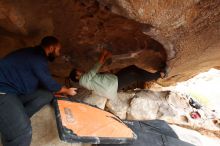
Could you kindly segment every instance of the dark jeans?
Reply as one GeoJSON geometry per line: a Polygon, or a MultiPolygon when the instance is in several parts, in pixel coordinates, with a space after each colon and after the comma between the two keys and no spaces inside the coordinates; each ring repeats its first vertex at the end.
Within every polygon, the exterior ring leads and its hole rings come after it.
{"type": "Polygon", "coordinates": [[[160,72],[152,73],[146,71],[135,66],[136,65],[132,65],[122,69],[116,73],[116,75],[118,78],[118,90],[126,89],[130,87],[130,86],[134,86],[136,87],[142,83],[149,81],[155,80],[159,78],[160,78],[160,72]]]}
{"type": "Polygon", "coordinates": [[[32,94],[20,96],[15,95],[11,94],[0,95],[0,131],[2,135],[2,140],[3,146],[29,146],[31,142],[32,134],[32,130],[30,118],[33,114],[40,110],[43,106],[49,103],[53,99],[53,95],[49,92],[44,90],[38,90],[32,94]]]}

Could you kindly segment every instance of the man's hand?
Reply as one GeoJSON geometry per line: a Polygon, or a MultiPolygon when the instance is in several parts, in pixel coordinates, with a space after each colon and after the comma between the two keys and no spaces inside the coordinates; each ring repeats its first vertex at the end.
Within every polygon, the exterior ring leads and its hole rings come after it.
{"type": "Polygon", "coordinates": [[[105,49],[104,49],[100,56],[99,61],[100,64],[104,64],[107,59],[111,58],[112,54],[111,52],[105,49]]]}
{"type": "Polygon", "coordinates": [[[77,94],[76,90],[78,89],[76,88],[68,88],[64,86],[60,89],[61,90],[56,93],[57,94],[63,94],[71,96],[73,96],[77,94]]]}
{"type": "Polygon", "coordinates": [[[77,94],[76,90],[78,89],[76,88],[68,88],[66,94],[72,96],[76,95],[77,94]]]}
{"type": "Polygon", "coordinates": [[[110,58],[112,57],[112,53],[109,51],[107,51],[105,57],[105,61],[110,58]]]}

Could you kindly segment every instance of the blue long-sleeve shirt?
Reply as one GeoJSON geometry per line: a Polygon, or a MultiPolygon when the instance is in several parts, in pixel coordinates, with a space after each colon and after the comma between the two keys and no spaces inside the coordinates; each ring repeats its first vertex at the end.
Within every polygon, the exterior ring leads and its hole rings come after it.
{"type": "Polygon", "coordinates": [[[50,74],[48,66],[48,63],[46,55],[43,49],[39,46],[35,47],[21,49],[11,53],[2,59],[0,61],[0,92],[5,93],[17,94],[18,95],[27,94],[31,93],[35,91],[40,87],[47,89],[48,91],[55,92],[60,90],[61,89],[61,85],[54,80],[50,74]]]}

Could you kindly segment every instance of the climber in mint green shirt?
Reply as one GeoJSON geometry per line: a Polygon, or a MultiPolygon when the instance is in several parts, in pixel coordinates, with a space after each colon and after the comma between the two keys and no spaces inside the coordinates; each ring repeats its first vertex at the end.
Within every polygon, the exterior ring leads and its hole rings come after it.
{"type": "Polygon", "coordinates": [[[117,97],[117,91],[122,90],[124,90],[131,87],[138,88],[139,83],[149,82],[150,81],[155,80],[161,77],[165,77],[167,73],[166,70],[166,64],[160,68],[162,68],[162,69],[154,73],[149,72],[138,67],[134,65],[131,65],[120,70],[115,74],[107,73],[99,73],[100,69],[107,59],[109,59],[112,55],[110,51],[104,50],[100,56],[99,61],[87,72],[86,73],[78,69],[72,69],[72,70],[69,76],[72,81],[77,82],[83,87],[89,90],[91,90],[96,94],[102,97],[105,97],[109,99],[113,99],[117,97]]]}
{"type": "Polygon", "coordinates": [[[117,97],[118,84],[118,80],[116,75],[108,73],[99,73],[99,71],[100,69],[107,59],[111,57],[111,52],[104,50],[100,56],[99,61],[95,64],[93,68],[86,73],[82,74],[82,72],[78,70],[73,71],[72,73],[76,74],[76,78],[75,78],[71,80],[79,81],[79,84],[83,87],[87,89],[91,90],[96,94],[100,96],[105,97],[109,99],[113,99],[117,97]]]}

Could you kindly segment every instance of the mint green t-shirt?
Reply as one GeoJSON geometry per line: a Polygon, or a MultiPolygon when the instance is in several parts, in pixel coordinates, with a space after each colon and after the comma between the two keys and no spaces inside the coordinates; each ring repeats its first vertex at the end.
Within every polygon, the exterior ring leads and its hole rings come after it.
{"type": "Polygon", "coordinates": [[[96,94],[100,96],[102,96],[109,99],[113,99],[117,97],[118,81],[117,76],[113,75],[115,74],[106,73],[102,73],[104,74],[98,73],[98,72],[102,65],[100,63],[96,63],[93,68],[86,73],[82,75],[79,81],[79,84],[84,87],[88,89],[89,90],[91,90],[96,94]]]}

